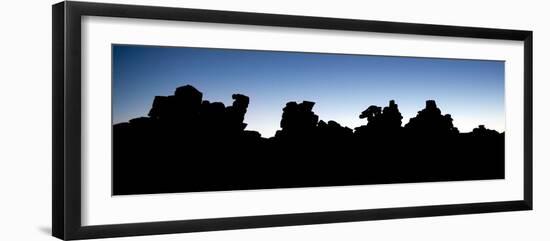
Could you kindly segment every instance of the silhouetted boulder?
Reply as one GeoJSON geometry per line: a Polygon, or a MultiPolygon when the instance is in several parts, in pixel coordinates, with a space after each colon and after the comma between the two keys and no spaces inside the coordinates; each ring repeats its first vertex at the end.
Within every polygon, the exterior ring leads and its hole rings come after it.
{"type": "Polygon", "coordinates": [[[156,96],[153,102],[151,110],[149,112],[148,116],[153,119],[158,120],[175,122],[176,121],[191,121],[197,118],[200,111],[202,99],[202,93],[190,85],[186,85],[176,89],[174,96],[156,96]]]}
{"type": "Polygon", "coordinates": [[[281,118],[280,126],[283,130],[278,131],[276,135],[305,135],[314,131],[317,125],[318,121],[318,116],[312,110],[315,103],[308,101],[304,101],[299,104],[295,102],[288,102],[283,109],[282,120],[281,118]]]}
{"type": "MultiPolygon", "coordinates": [[[[192,86],[186,85],[176,89],[173,96],[156,96],[153,101],[152,107],[148,114],[149,117],[142,117],[130,120],[130,127],[138,127],[144,130],[150,130],[154,129],[158,132],[167,131],[174,135],[186,136],[186,141],[191,141],[195,138],[199,137],[204,138],[208,137],[229,138],[246,135],[243,132],[247,125],[243,123],[249,103],[249,98],[241,94],[236,94],[232,95],[234,100],[232,105],[227,107],[221,102],[211,102],[207,100],[202,100],[203,94],[192,86]]],[[[257,136],[254,134],[248,133],[247,136],[257,136]]]]}
{"type": "Polygon", "coordinates": [[[148,116],[154,119],[159,119],[163,116],[165,117],[169,115],[169,111],[170,111],[174,108],[169,106],[169,98],[165,96],[155,96],[152,106],[151,110],[149,112],[148,116]]]}
{"type": "Polygon", "coordinates": [[[403,118],[399,110],[397,105],[394,100],[390,100],[389,105],[390,106],[384,107],[382,114],[382,123],[383,121],[385,127],[390,128],[400,128],[402,123],[403,118]]]}
{"type": "Polygon", "coordinates": [[[479,125],[478,127],[473,129],[472,134],[474,136],[498,136],[500,133],[494,130],[488,129],[483,125],[479,125]]]}
{"type": "Polygon", "coordinates": [[[355,128],[357,135],[364,136],[369,134],[374,135],[378,135],[385,134],[383,135],[393,134],[401,129],[401,124],[402,116],[399,110],[397,105],[394,100],[390,100],[389,105],[383,108],[377,106],[371,105],[364,111],[360,114],[359,118],[363,119],[366,118],[368,122],[367,125],[362,126],[355,128]]]}
{"type": "Polygon", "coordinates": [[[243,134],[244,137],[252,139],[259,139],[261,138],[261,134],[259,132],[255,131],[244,131],[243,134]]]}
{"type": "Polygon", "coordinates": [[[189,106],[196,107],[200,106],[200,105],[202,101],[202,93],[192,86],[190,85],[184,85],[186,86],[178,87],[175,91],[175,95],[178,100],[179,104],[181,104],[184,106],[189,106]]]}
{"type": "Polygon", "coordinates": [[[241,131],[245,129],[247,125],[246,123],[243,123],[247,110],[249,103],[249,97],[241,94],[233,94],[232,97],[234,101],[232,106],[227,107],[226,112],[228,124],[230,125],[229,128],[235,131],[241,131]]]}
{"type": "Polygon", "coordinates": [[[382,108],[374,105],[371,105],[364,111],[360,114],[359,118],[362,119],[366,118],[368,122],[372,125],[375,125],[378,120],[380,119],[382,112],[382,108]]]}
{"type": "Polygon", "coordinates": [[[331,120],[327,123],[321,120],[318,124],[319,136],[337,139],[347,138],[352,136],[353,132],[354,131],[350,128],[341,126],[340,124],[336,122],[331,120]]]}
{"type": "Polygon", "coordinates": [[[442,116],[441,111],[437,106],[435,100],[427,100],[425,109],[419,111],[416,117],[411,118],[409,122],[405,125],[405,129],[416,133],[420,133],[433,135],[434,134],[441,135],[458,134],[458,129],[453,126],[453,120],[449,114],[443,115],[442,116]]]}
{"type": "Polygon", "coordinates": [[[227,125],[225,117],[225,113],[226,107],[222,102],[215,102],[203,101],[201,105],[200,112],[200,121],[196,123],[196,125],[192,127],[196,130],[201,129],[213,135],[222,135],[224,130],[226,129],[225,125],[227,125]]]}

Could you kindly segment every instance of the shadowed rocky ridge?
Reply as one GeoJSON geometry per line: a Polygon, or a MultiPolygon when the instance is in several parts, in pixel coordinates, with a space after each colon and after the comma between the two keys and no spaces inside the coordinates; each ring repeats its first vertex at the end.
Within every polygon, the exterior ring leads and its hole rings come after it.
{"type": "Polygon", "coordinates": [[[176,89],[173,96],[155,96],[148,116],[113,125],[113,191],[114,195],[278,188],[376,184],[493,179],[504,178],[504,134],[486,128],[482,125],[468,133],[459,133],[450,115],[442,113],[434,100],[426,100],[426,107],[402,126],[402,116],[395,101],[391,100],[386,107],[370,106],[357,116],[366,120],[366,124],[352,129],[331,120],[327,121],[320,120],[313,110],[315,103],[310,101],[288,102],[282,110],[280,126],[274,137],[264,138],[258,132],[246,129],[247,125],[244,121],[250,99],[243,94],[234,94],[232,106],[226,106],[220,102],[212,102],[202,99],[202,93],[189,84],[176,89]]]}

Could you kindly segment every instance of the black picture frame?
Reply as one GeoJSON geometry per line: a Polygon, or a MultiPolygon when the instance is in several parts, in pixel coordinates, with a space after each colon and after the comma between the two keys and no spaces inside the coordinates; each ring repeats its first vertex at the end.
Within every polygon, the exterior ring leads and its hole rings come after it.
{"type": "Polygon", "coordinates": [[[420,217],[509,211],[531,210],[533,206],[532,179],[532,69],[533,33],[528,31],[422,24],[298,16],[254,13],[128,5],[64,1],[52,6],[53,40],[52,48],[53,54],[53,161],[52,230],[53,236],[64,240],[176,233],[283,226],[420,217]],[[90,226],[82,226],[81,221],[82,208],[81,203],[81,77],[81,20],[82,16],[95,16],[218,23],[322,29],[439,36],[443,36],[524,41],[524,187],[523,199],[509,201],[409,207],[288,214],[170,221],[90,226]]]}

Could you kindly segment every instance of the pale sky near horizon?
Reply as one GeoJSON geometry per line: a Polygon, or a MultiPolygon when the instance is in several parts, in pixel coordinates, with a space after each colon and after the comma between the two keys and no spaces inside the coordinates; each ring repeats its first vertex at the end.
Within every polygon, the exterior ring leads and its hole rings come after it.
{"type": "Polygon", "coordinates": [[[322,121],[332,120],[351,128],[366,124],[366,120],[359,119],[359,114],[370,105],[387,106],[390,99],[395,100],[403,117],[403,125],[420,110],[424,108],[426,99],[434,99],[444,114],[451,114],[455,126],[462,132],[468,132],[481,124],[501,132],[505,128],[504,101],[504,61],[376,56],[245,50],[117,45],[113,45],[113,122],[118,123],[146,115],[151,107],[155,95],[172,95],[177,87],[190,84],[203,93],[203,100],[218,101],[231,106],[231,94],[238,93],[250,96],[250,103],[245,119],[249,130],[257,130],[265,137],[270,137],[278,130],[283,108],[287,102],[308,100],[316,103],[313,109],[322,121]]]}

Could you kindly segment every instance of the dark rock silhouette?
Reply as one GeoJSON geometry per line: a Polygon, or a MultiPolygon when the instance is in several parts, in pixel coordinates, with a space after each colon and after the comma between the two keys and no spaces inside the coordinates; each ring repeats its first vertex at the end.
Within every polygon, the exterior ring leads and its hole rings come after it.
{"type": "Polygon", "coordinates": [[[303,136],[310,135],[314,131],[317,126],[318,120],[318,116],[313,113],[312,109],[315,103],[308,101],[304,101],[299,104],[295,102],[288,102],[283,109],[282,120],[281,118],[280,126],[282,130],[276,132],[276,137],[289,136],[303,136]]]}
{"type": "Polygon", "coordinates": [[[402,116],[395,101],[391,100],[389,103],[389,105],[383,108],[377,106],[371,105],[364,111],[358,117],[362,119],[366,118],[369,124],[355,128],[357,136],[382,135],[393,135],[398,133],[401,129],[402,116]]]}
{"type": "Polygon", "coordinates": [[[358,118],[367,119],[368,124],[351,129],[331,120],[325,123],[314,112],[314,101],[288,102],[282,110],[281,129],[277,131],[274,137],[264,138],[256,131],[246,129],[245,117],[250,100],[247,96],[234,93],[232,106],[202,99],[202,93],[190,85],[178,87],[172,96],[156,96],[147,117],[139,117],[123,123],[113,125],[113,191],[114,195],[226,190],[304,187],[393,183],[495,179],[504,177],[504,134],[486,128],[483,124],[468,133],[459,133],[450,115],[443,115],[433,99],[426,101],[426,107],[402,127],[402,116],[395,101],[391,100],[387,107],[369,106],[358,118]]]}
{"type": "Polygon", "coordinates": [[[352,129],[347,127],[343,127],[338,123],[334,121],[331,120],[326,123],[325,122],[321,120],[318,124],[318,128],[321,136],[334,137],[332,136],[343,137],[350,137],[354,134],[352,129]]]}
{"type": "Polygon", "coordinates": [[[411,118],[409,122],[405,126],[406,129],[414,132],[428,134],[436,134],[440,135],[453,134],[458,134],[458,129],[454,127],[452,122],[453,120],[449,114],[443,115],[442,116],[441,111],[437,106],[435,100],[427,100],[425,109],[419,111],[416,117],[411,118]]]}
{"type": "Polygon", "coordinates": [[[392,129],[396,129],[401,127],[403,117],[399,111],[398,106],[393,99],[389,102],[389,106],[385,107],[384,106],[383,112],[382,121],[387,127],[392,129]]]}
{"type": "Polygon", "coordinates": [[[487,129],[486,129],[484,125],[479,125],[478,127],[473,129],[472,134],[472,135],[477,136],[497,136],[501,134],[497,132],[498,131],[487,129]]]}
{"type": "Polygon", "coordinates": [[[249,103],[249,99],[247,96],[239,94],[235,94],[231,96],[234,100],[234,101],[232,106],[227,107],[226,112],[228,119],[229,129],[233,130],[237,130],[241,131],[245,129],[247,125],[246,123],[243,123],[245,116],[249,103]]]}

